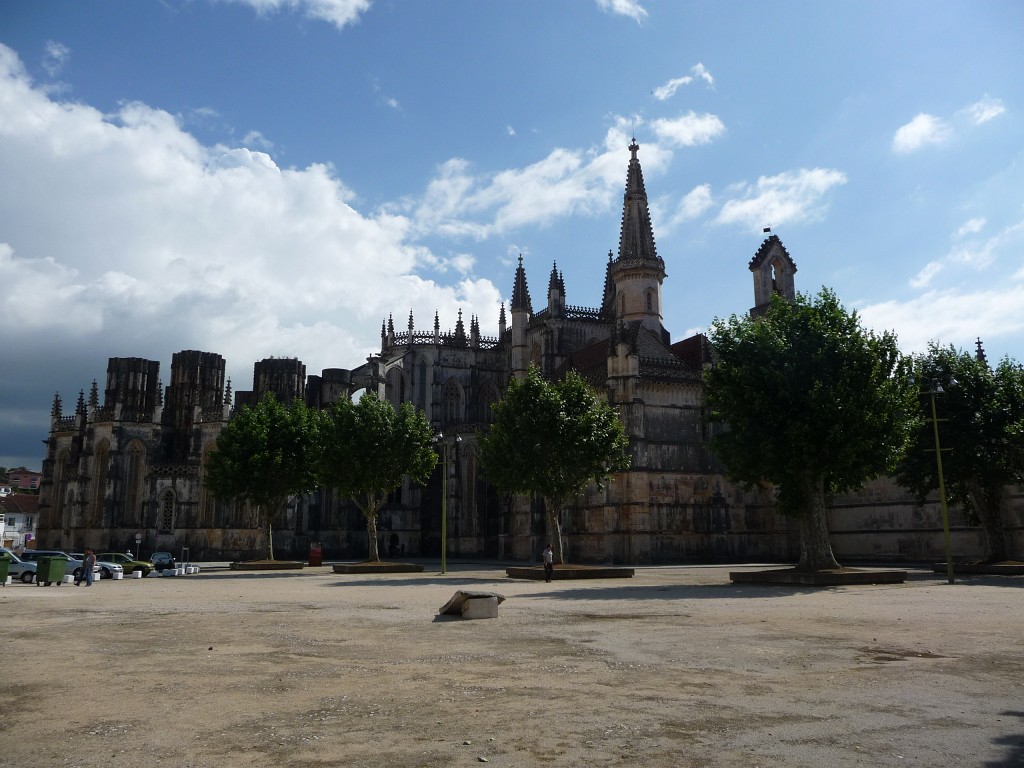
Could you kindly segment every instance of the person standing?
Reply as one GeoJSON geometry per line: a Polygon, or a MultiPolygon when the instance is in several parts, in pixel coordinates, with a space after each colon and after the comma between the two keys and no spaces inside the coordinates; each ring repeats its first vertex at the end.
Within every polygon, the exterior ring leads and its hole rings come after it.
{"type": "Polygon", "coordinates": [[[553,557],[554,557],[552,545],[549,543],[544,550],[542,558],[546,582],[551,582],[553,575],[553,557]]]}
{"type": "MultiPolygon", "coordinates": [[[[81,580],[85,580],[86,586],[91,586],[94,579],[94,571],[97,560],[95,555],[92,549],[86,548],[82,568],[81,580]]],[[[80,584],[76,581],[76,586],[80,584]]]]}

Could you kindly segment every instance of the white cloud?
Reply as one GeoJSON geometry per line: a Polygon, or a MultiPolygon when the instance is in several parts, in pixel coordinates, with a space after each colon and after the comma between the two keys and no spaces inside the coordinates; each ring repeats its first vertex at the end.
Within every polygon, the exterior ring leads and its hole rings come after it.
{"type": "Polygon", "coordinates": [[[698,63],[690,69],[692,74],[672,79],[652,91],[652,94],[656,100],[663,101],[667,100],[673,97],[678,89],[684,85],[688,85],[698,78],[704,80],[709,86],[714,84],[713,76],[707,70],[702,63],[698,63]]]}
{"type": "Polygon", "coordinates": [[[951,344],[960,348],[971,348],[976,337],[989,341],[1017,336],[1024,328],[1024,315],[1019,310],[1024,304],[1024,284],[1011,284],[1000,288],[973,292],[953,290],[927,292],[908,302],[889,301],[860,307],[858,311],[866,325],[878,331],[895,330],[899,338],[900,348],[905,352],[924,352],[931,340],[944,345],[951,344]]]}
{"type": "Polygon", "coordinates": [[[974,234],[980,232],[984,227],[986,223],[986,219],[982,217],[975,217],[966,222],[957,230],[956,235],[958,237],[962,237],[969,234],[974,234]]]}
{"type": "Polygon", "coordinates": [[[300,12],[309,18],[327,22],[333,24],[339,29],[358,21],[360,15],[370,8],[371,0],[225,0],[227,1],[247,5],[255,9],[259,14],[264,15],[279,11],[283,9],[300,12]]]}
{"type": "Polygon", "coordinates": [[[981,232],[986,220],[982,218],[973,218],[960,227],[955,233],[958,242],[943,258],[929,263],[910,281],[911,288],[926,288],[938,273],[953,267],[965,267],[974,272],[983,271],[993,264],[1001,253],[1017,254],[1024,250],[1024,221],[1008,226],[989,238],[971,240],[967,236],[981,232]]]}
{"type": "Polygon", "coordinates": [[[647,17],[648,13],[636,0],[597,0],[597,5],[601,10],[615,14],[624,15],[640,22],[647,17]]]}
{"type": "Polygon", "coordinates": [[[693,189],[682,198],[672,219],[673,223],[678,221],[695,219],[711,208],[713,203],[709,184],[703,184],[693,189]]]}
{"type": "Polygon", "coordinates": [[[695,146],[709,143],[725,131],[725,126],[717,116],[710,114],[703,114],[699,115],[691,111],[687,114],[674,119],[657,119],[651,122],[651,127],[657,136],[670,144],[678,146],[695,146]]]}
{"type": "MultiPolygon", "coordinates": [[[[480,316],[483,327],[496,327],[500,292],[487,281],[465,279],[453,286],[439,285],[415,273],[436,258],[411,238],[412,221],[394,213],[363,214],[349,205],[354,196],[329,167],[318,163],[302,169],[280,168],[268,154],[243,147],[202,145],[167,113],[139,103],[126,104],[110,116],[82,103],[54,101],[47,92],[32,85],[15,53],[0,44],[0,286],[0,325],[26,371],[31,352],[73,339],[75,349],[88,350],[93,368],[108,356],[142,356],[167,362],[174,351],[192,348],[222,353],[238,389],[248,387],[252,363],[269,355],[298,356],[313,373],[325,367],[353,367],[374,349],[382,317],[394,310],[394,296],[401,296],[423,321],[439,308],[444,327],[453,325],[458,308],[480,316]]],[[[440,262],[463,275],[472,270],[473,256],[461,253],[440,262]]]]}
{"type": "Polygon", "coordinates": [[[1001,115],[1005,112],[1005,107],[1001,100],[986,96],[980,100],[964,109],[963,111],[974,124],[980,125],[989,121],[1001,115]]]}
{"type": "Polygon", "coordinates": [[[515,130],[511,125],[507,125],[509,126],[506,126],[506,131],[507,135],[511,137],[515,137],[517,135],[515,130]]]}
{"type": "Polygon", "coordinates": [[[42,65],[44,69],[50,77],[56,77],[62,70],[70,57],[71,50],[65,45],[61,43],[53,41],[47,41],[45,45],[44,55],[42,65]]]}
{"type": "Polygon", "coordinates": [[[833,169],[814,168],[782,173],[771,177],[760,177],[755,185],[740,185],[737,189],[742,193],[741,197],[727,201],[723,206],[716,219],[718,224],[737,224],[758,231],[769,222],[776,226],[788,223],[815,220],[823,215],[827,207],[825,197],[832,188],[846,183],[847,179],[843,172],[833,169]]]}
{"type": "MultiPolygon", "coordinates": [[[[602,149],[588,152],[558,148],[541,160],[522,168],[503,170],[493,174],[473,174],[469,162],[456,157],[442,164],[422,199],[415,204],[411,213],[418,234],[440,233],[448,237],[482,239],[498,234],[506,234],[526,226],[543,226],[570,215],[591,214],[608,209],[623,181],[623,147],[628,144],[628,138],[621,128],[626,122],[620,118],[608,133],[602,149]]],[[[670,155],[655,145],[646,146],[645,169],[655,171],[664,166],[670,155]]]]}
{"type": "Polygon", "coordinates": [[[942,144],[952,136],[952,130],[945,121],[932,115],[920,113],[913,120],[897,129],[892,141],[892,148],[894,152],[905,154],[919,149],[927,145],[935,145],[942,144]]]}
{"type": "Polygon", "coordinates": [[[693,81],[693,76],[684,76],[677,78],[671,79],[664,84],[656,88],[652,93],[655,99],[660,101],[664,101],[672,97],[680,86],[687,85],[693,81]]]}

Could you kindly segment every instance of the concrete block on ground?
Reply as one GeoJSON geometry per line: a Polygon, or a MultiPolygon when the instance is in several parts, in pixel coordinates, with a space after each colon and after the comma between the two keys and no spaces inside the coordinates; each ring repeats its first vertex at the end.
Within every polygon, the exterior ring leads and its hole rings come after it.
{"type": "Polygon", "coordinates": [[[489,597],[472,598],[465,601],[462,606],[462,619],[477,619],[496,618],[498,615],[498,600],[496,596],[489,597]]]}

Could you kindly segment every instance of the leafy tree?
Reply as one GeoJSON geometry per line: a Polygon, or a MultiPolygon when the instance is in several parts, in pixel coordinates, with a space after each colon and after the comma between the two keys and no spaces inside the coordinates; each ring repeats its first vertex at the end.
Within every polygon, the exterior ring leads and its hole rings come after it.
{"type": "Polygon", "coordinates": [[[825,495],[854,489],[870,478],[893,470],[920,419],[910,360],[899,353],[895,336],[887,332],[880,336],[862,328],[856,312],[847,313],[831,290],[823,289],[815,298],[800,294],[792,305],[776,295],[764,317],[715,319],[711,336],[717,361],[705,374],[710,421],[726,425],[712,438],[712,447],[735,479],[752,484],[768,481],[776,486],[779,511],[800,520],[800,569],[809,571],[838,567],[830,543],[826,517],[825,495]]]}
{"type": "Polygon", "coordinates": [[[286,406],[278,402],[272,394],[268,394],[253,407],[244,406],[231,420],[220,434],[207,462],[205,484],[220,499],[240,499],[255,507],[258,522],[261,518],[266,524],[267,559],[273,560],[273,525],[289,496],[309,492],[318,486],[317,461],[319,450],[320,413],[297,400],[286,406]]]}
{"type": "MultiPolygon", "coordinates": [[[[1006,486],[1024,483],[1024,367],[1006,357],[992,370],[972,354],[933,344],[916,362],[921,384],[922,410],[931,416],[931,397],[941,388],[941,393],[935,394],[945,483],[949,500],[963,506],[984,531],[985,559],[994,563],[1009,557],[1006,486]]],[[[896,479],[923,502],[927,495],[938,488],[934,428],[929,418],[914,435],[912,445],[898,468],[896,479]]]]}
{"type": "Polygon", "coordinates": [[[351,498],[366,518],[370,560],[379,561],[377,534],[377,514],[391,492],[400,487],[404,476],[408,475],[413,481],[422,484],[427,481],[439,457],[433,449],[433,434],[428,419],[410,403],[403,403],[397,410],[371,393],[364,393],[356,404],[348,399],[339,400],[328,413],[324,430],[321,469],[325,484],[335,487],[341,495],[351,498]]]}
{"type": "Polygon", "coordinates": [[[478,438],[480,461],[489,480],[499,489],[516,493],[537,493],[543,497],[548,514],[549,531],[553,534],[556,562],[564,563],[559,513],[565,501],[581,493],[590,481],[602,484],[614,473],[629,469],[628,441],[617,413],[606,403],[602,403],[581,377],[570,371],[561,382],[547,382],[536,368],[532,366],[523,379],[511,381],[503,399],[494,405],[494,421],[488,434],[478,438]]]}

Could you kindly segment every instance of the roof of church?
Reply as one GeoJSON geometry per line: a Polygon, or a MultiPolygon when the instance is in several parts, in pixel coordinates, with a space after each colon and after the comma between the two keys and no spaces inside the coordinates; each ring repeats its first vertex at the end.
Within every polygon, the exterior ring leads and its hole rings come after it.
{"type": "Polygon", "coordinates": [[[648,207],[648,201],[643,179],[642,170],[637,155],[639,146],[634,138],[629,148],[631,155],[627,173],[627,180],[624,199],[618,258],[622,260],[640,260],[653,262],[663,270],[664,263],[657,253],[648,207]]]}
{"type": "Polygon", "coordinates": [[[779,237],[772,233],[768,238],[765,239],[748,265],[750,270],[753,271],[759,268],[765,260],[775,253],[780,252],[787,259],[792,266],[794,272],[797,272],[797,267],[779,237]]]}

